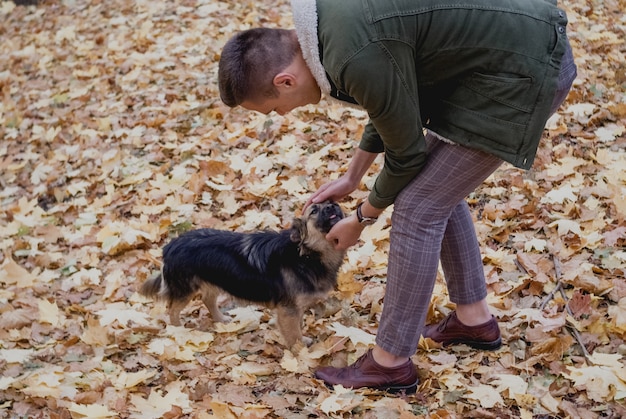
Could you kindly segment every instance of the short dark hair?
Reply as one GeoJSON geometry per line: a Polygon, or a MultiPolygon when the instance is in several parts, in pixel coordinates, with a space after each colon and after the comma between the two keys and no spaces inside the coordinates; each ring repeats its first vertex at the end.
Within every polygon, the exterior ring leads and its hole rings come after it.
{"type": "Polygon", "coordinates": [[[234,107],[240,105],[243,101],[250,100],[254,101],[266,97],[276,96],[277,92],[273,82],[274,76],[290,65],[299,49],[299,45],[294,31],[285,29],[263,28],[256,28],[237,33],[226,43],[222,51],[218,68],[219,89],[221,99],[227,106],[234,107]]]}

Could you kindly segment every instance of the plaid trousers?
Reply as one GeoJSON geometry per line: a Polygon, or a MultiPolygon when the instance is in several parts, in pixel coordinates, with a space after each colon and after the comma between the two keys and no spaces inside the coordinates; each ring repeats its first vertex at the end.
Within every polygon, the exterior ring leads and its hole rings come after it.
{"type": "MultiPolygon", "coordinates": [[[[393,213],[386,290],[382,315],[375,342],[383,349],[398,356],[411,356],[416,351],[436,280],[439,259],[442,265],[451,301],[458,304],[468,304],[478,302],[487,296],[486,286],[480,249],[469,208],[465,198],[489,177],[501,164],[502,160],[488,153],[443,141],[429,132],[426,137],[428,153],[428,160],[424,168],[416,177],[396,198],[393,213]]],[[[556,111],[567,95],[576,76],[576,68],[569,44],[561,65],[558,87],[552,106],[552,114],[556,111]]]]}

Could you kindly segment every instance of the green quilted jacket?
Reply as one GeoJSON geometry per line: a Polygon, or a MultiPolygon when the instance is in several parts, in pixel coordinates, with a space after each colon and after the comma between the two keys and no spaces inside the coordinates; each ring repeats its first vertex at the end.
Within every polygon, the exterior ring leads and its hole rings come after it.
{"type": "Polygon", "coordinates": [[[392,204],[399,191],[419,173],[427,158],[424,134],[424,127],[455,143],[489,152],[521,168],[531,168],[556,89],[561,60],[566,47],[566,14],[552,2],[543,0],[292,0],[296,31],[309,66],[317,66],[310,61],[320,60],[328,86],[314,73],[323,90],[335,98],[357,104],[367,111],[370,119],[359,146],[369,152],[385,152],[385,164],[376,181],[369,200],[375,207],[382,208],[392,204]]]}

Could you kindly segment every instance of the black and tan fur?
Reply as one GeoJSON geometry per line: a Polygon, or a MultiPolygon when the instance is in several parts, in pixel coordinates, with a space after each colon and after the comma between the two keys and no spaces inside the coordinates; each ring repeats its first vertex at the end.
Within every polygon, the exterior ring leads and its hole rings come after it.
{"type": "Polygon", "coordinates": [[[142,285],[140,294],[168,302],[170,322],[175,325],[180,325],[180,312],[196,294],[200,294],[214,321],[227,321],[217,305],[217,297],[225,292],[240,300],[259,304],[276,309],[278,326],[288,346],[302,339],[301,321],[304,310],[327,295],[336,285],[338,271],[346,254],[324,238],[328,232],[344,215],[337,203],[325,203],[309,205],[302,217],[294,219],[292,228],[280,231],[263,231],[251,233],[243,233],[210,229],[201,229],[190,231],[173,240],[164,247],[162,273],[142,285]]]}

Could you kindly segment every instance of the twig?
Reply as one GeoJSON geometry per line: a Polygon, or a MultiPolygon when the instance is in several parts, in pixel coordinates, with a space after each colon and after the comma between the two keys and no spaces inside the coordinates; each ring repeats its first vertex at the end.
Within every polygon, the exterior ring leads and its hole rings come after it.
{"type": "MultiPolygon", "coordinates": [[[[555,278],[557,279],[557,283],[553,290],[546,296],[540,307],[541,311],[545,308],[549,301],[553,299],[558,291],[565,302],[565,309],[572,318],[574,317],[573,313],[569,305],[569,301],[564,289],[563,288],[563,284],[561,278],[561,267],[559,259],[554,254],[552,256],[555,272],[555,278]]],[[[582,341],[582,338],[579,332],[576,328],[574,324],[566,319],[567,327],[576,340],[582,351],[584,356],[588,363],[593,364],[593,363],[590,359],[590,355],[582,341]]]]}
{"type": "Polygon", "coordinates": [[[326,350],[326,353],[330,353],[334,348],[341,344],[345,342],[350,338],[348,337],[342,337],[342,339],[341,339],[337,342],[331,347],[326,350]]]}
{"type": "Polygon", "coordinates": [[[553,299],[555,295],[558,291],[562,291],[562,282],[559,280],[556,285],[553,289],[547,296],[542,303],[540,307],[540,310],[544,310],[549,301],[553,299]]]}
{"type": "MultiPolygon", "coordinates": [[[[590,359],[590,355],[582,341],[582,338],[579,332],[576,328],[574,324],[566,320],[568,323],[568,327],[576,339],[581,348],[584,356],[588,363],[594,364],[590,359]]],[[[574,317],[572,310],[569,306],[569,302],[566,302],[565,308],[570,317],[574,317]]],[[[560,292],[564,300],[568,301],[564,291],[561,286],[560,292]]]]}

